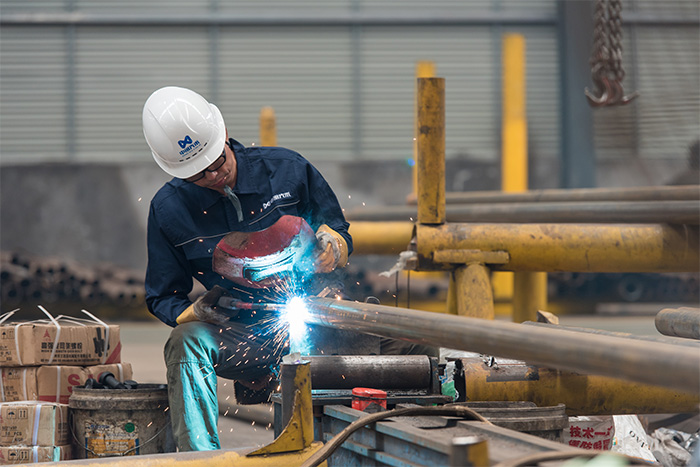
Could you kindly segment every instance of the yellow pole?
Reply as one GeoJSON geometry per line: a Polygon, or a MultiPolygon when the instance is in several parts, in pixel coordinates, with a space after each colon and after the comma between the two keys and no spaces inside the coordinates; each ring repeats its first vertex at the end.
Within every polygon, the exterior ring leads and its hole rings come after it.
{"type": "Polygon", "coordinates": [[[419,78],[417,82],[418,88],[418,133],[417,137],[418,197],[418,205],[417,214],[419,224],[443,224],[445,219],[445,78],[419,78]]]}
{"type": "Polygon", "coordinates": [[[490,278],[490,271],[488,267],[483,264],[475,263],[457,267],[453,272],[454,278],[450,285],[455,287],[454,293],[456,300],[456,314],[463,316],[486,319],[494,319],[494,307],[492,289],[490,278]]]}
{"type": "MultiPolygon", "coordinates": [[[[503,38],[502,140],[502,191],[507,192],[525,192],[528,187],[528,160],[527,143],[525,40],[521,34],[506,34],[503,38]]],[[[536,319],[536,312],[547,307],[547,277],[545,272],[515,272],[517,273],[500,276],[505,273],[494,273],[494,283],[500,295],[507,295],[508,289],[512,289],[513,305],[512,319],[515,323],[536,319]]]]}
{"type": "Polygon", "coordinates": [[[259,132],[260,144],[262,146],[277,146],[276,121],[275,111],[272,107],[266,106],[261,109],[260,116],[260,128],[259,132]]]}
{"type": "Polygon", "coordinates": [[[523,36],[518,34],[508,34],[503,37],[503,56],[502,101],[502,191],[507,192],[521,192],[526,191],[528,186],[526,101],[525,50],[525,41],[523,36]]]}
{"type": "Polygon", "coordinates": [[[416,65],[415,75],[416,79],[416,83],[414,103],[414,127],[413,150],[413,159],[414,163],[412,171],[412,197],[418,192],[417,186],[417,163],[418,157],[417,152],[418,122],[418,118],[417,114],[418,110],[418,95],[417,82],[418,78],[431,78],[435,76],[435,64],[431,61],[419,61],[416,65]]]}

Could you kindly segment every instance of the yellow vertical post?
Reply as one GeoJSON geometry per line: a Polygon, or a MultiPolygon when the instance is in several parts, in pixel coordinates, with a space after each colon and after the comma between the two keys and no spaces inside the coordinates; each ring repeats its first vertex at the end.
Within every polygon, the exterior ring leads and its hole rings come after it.
{"type": "Polygon", "coordinates": [[[260,146],[277,146],[276,119],[275,112],[272,107],[266,106],[261,109],[260,114],[260,128],[259,130],[260,146]]]}
{"type": "Polygon", "coordinates": [[[412,193],[417,194],[417,148],[418,126],[418,116],[417,116],[418,100],[417,80],[420,78],[430,78],[435,76],[435,64],[431,61],[419,61],[416,65],[415,75],[416,79],[416,86],[414,94],[414,127],[413,150],[413,159],[414,163],[412,173],[412,193]]]}
{"type": "Polygon", "coordinates": [[[453,283],[449,284],[455,288],[454,294],[456,299],[456,314],[463,316],[486,319],[494,319],[494,306],[492,288],[489,268],[483,264],[475,263],[465,265],[455,268],[453,283]]]}
{"type": "MultiPolygon", "coordinates": [[[[528,169],[526,99],[526,79],[525,38],[519,34],[506,34],[503,38],[502,116],[502,191],[507,192],[522,192],[528,189],[528,169]]],[[[547,273],[537,272],[515,272],[512,279],[513,313],[512,319],[516,322],[535,321],[538,308],[544,310],[547,305],[547,273]]],[[[511,279],[498,277],[495,281],[506,283],[511,279]]]]}
{"type": "Polygon", "coordinates": [[[503,36],[502,71],[502,169],[501,173],[502,187],[503,192],[522,192],[527,190],[528,178],[527,153],[527,133],[526,110],[525,41],[524,36],[517,34],[508,34],[503,36]]]}
{"type": "Polygon", "coordinates": [[[417,82],[418,90],[418,107],[417,111],[418,121],[417,146],[418,188],[417,192],[418,212],[418,222],[422,224],[443,224],[445,220],[445,84],[444,78],[418,78],[417,82]]]}

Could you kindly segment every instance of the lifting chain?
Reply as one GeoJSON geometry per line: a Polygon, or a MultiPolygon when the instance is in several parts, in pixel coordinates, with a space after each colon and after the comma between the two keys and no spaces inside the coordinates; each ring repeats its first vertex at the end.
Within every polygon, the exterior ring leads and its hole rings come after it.
{"type": "Polygon", "coordinates": [[[594,15],[593,49],[590,60],[592,80],[595,86],[595,94],[585,88],[585,94],[591,106],[598,107],[620,105],[624,105],[638,96],[638,92],[625,96],[622,84],[625,74],[622,64],[622,39],[621,0],[596,0],[594,15]]]}

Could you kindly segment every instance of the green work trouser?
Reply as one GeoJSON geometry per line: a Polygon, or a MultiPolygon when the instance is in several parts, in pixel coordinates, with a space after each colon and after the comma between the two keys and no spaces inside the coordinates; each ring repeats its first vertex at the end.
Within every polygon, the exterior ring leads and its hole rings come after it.
{"type": "Polygon", "coordinates": [[[218,421],[217,376],[238,380],[253,380],[268,375],[271,367],[278,363],[286,349],[285,342],[277,335],[243,321],[231,321],[223,326],[200,322],[185,323],[174,328],[165,346],[164,353],[167,370],[168,396],[174,437],[179,451],[211,450],[220,448],[217,425],[218,421]]]}

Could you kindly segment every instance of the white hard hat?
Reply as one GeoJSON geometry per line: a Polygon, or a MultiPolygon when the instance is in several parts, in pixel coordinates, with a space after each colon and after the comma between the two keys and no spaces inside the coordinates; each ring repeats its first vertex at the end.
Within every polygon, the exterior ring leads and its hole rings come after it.
{"type": "Polygon", "coordinates": [[[158,165],[167,173],[178,178],[187,178],[200,172],[216,161],[223,151],[226,137],[225,123],[221,114],[217,107],[192,90],[170,86],[156,90],[146,101],[142,115],[144,136],[158,165]]]}

